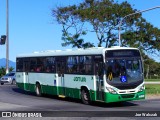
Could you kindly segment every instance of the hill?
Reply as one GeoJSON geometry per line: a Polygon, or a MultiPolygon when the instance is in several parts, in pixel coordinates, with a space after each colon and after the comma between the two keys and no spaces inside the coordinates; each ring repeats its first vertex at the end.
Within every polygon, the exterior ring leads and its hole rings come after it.
{"type": "MultiPolygon", "coordinates": [[[[5,58],[1,58],[0,61],[0,67],[6,67],[6,59],[5,58]]],[[[10,60],[9,61],[9,67],[13,67],[15,70],[16,66],[16,63],[10,60]]]]}

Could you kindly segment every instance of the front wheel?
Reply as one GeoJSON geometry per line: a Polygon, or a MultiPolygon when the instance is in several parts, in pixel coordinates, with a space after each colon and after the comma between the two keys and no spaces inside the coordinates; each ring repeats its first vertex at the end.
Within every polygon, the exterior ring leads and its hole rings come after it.
{"type": "Polygon", "coordinates": [[[1,85],[4,85],[4,83],[1,83],[1,85]]]}
{"type": "Polygon", "coordinates": [[[90,104],[90,102],[89,91],[88,90],[84,90],[84,88],[81,92],[81,98],[83,103],[86,104],[90,104]]]}
{"type": "Polygon", "coordinates": [[[41,96],[41,88],[40,84],[36,84],[36,94],[37,96],[41,96]]]}
{"type": "Polygon", "coordinates": [[[16,81],[14,80],[13,79],[11,84],[14,85],[16,84],[16,81]]]}

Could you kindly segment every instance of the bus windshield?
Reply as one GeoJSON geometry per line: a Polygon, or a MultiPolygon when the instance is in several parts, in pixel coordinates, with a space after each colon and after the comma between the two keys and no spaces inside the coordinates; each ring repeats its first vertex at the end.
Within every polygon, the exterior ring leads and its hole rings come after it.
{"type": "MultiPolygon", "coordinates": [[[[114,54],[117,55],[123,55],[120,57],[121,56],[113,57],[106,57],[106,61],[105,66],[106,71],[107,83],[111,85],[115,85],[122,86],[120,85],[130,84],[139,83],[143,81],[143,69],[141,60],[140,56],[134,56],[136,57],[130,56],[132,57],[127,56],[123,56],[125,55],[121,52],[120,54],[116,53],[114,54]]],[[[131,51],[130,52],[131,54],[131,51]]]]}

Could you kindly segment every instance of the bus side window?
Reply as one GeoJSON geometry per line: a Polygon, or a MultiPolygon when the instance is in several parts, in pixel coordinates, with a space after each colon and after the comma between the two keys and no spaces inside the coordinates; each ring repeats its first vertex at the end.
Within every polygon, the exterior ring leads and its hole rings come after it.
{"type": "Polygon", "coordinates": [[[43,64],[44,68],[43,66],[43,71],[49,73],[47,72],[55,73],[56,71],[56,66],[55,57],[47,57],[43,60],[43,64]]]}
{"type": "Polygon", "coordinates": [[[79,56],[79,72],[80,74],[84,74],[85,73],[84,60],[84,56],[79,56]]]}
{"type": "Polygon", "coordinates": [[[45,72],[50,72],[50,70],[49,66],[47,66],[45,72]]]}
{"type": "Polygon", "coordinates": [[[37,63],[37,59],[35,58],[31,58],[30,61],[30,71],[32,72],[36,72],[37,63]]]}
{"type": "Polygon", "coordinates": [[[87,74],[91,74],[92,72],[92,56],[85,56],[85,63],[84,61],[85,67],[85,73],[87,74]]]}
{"type": "Polygon", "coordinates": [[[61,75],[61,71],[59,70],[61,70],[59,61],[57,64],[57,71],[59,78],[61,75]]]}
{"type": "Polygon", "coordinates": [[[19,71],[17,72],[22,71],[26,71],[24,70],[23,69],[23,58],[17,58],[16,63],[16,71],[19,71]]]}

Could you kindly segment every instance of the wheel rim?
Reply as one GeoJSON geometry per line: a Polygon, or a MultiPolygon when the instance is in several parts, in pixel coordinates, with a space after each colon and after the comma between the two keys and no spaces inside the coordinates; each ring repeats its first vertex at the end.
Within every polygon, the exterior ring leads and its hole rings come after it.
{"type": "Polygon", "coordinates": [[[85,91],[83,95],[84,99],[84,100],[88,101],[88,97],[86,92],[85,91]]]}
{"type": "Polygon", "coordinates": [[[36,87],[36,91],[37,95],[40,95],[39,87],[37,85],[36,87]]]}

